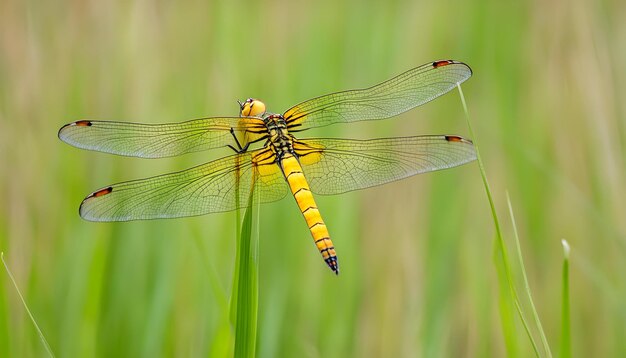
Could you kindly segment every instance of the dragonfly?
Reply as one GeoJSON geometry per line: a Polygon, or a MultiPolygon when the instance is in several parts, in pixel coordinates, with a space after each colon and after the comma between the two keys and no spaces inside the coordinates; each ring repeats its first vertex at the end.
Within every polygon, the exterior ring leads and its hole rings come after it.
{"type": "Polygon", "coordinates": [[[339,138],[296,138],[299,133],[309,129],[335,124],[391,118],[424,104],[450,91],[472,75],[472,70],[464,63],[452,60],[439,60],[416,67],[388,80],[368,88],[336,92],[304,101],[279,114],[268,111],[262,101],[251,98],[239,103],[239,115],[231,117],[212,117],[167,124],[147,124],[94,120],[80,120],[64,125],[57,134],[62,141],[79,148],[125,156],[148,158],[161,158],[224,147],[232,148],[234,154],[185,170],[106,186],[91,193],[80,204],[79,213],[82,218],[91,221],[105,222],[184,217],[236,210],[247,206],[252,196],[262,203],[277,201],[291,193],[326,264],[335,274],[339,274],[339,265],[334,245],[313,195],[333,195],[380,185],[419,174],[458,166],[476,160],[476,154],[472,141],[457,135],[422,135],[363,140],[339,138]]]}

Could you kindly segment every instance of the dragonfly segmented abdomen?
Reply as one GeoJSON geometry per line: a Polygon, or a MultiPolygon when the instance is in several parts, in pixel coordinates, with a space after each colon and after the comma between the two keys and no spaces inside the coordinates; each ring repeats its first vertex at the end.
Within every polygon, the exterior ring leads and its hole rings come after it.
{"type": "Polygon", "coordinates": [[[293,155],[286,153],[281,162],[281,166],[285,177],[300,210],[303,215],[311,233],[315,244],[327,265],[337,274],[339,273],[338,262],[334,246],[330,238],[329,232],[317,206],[298,161],[293,155]]]}

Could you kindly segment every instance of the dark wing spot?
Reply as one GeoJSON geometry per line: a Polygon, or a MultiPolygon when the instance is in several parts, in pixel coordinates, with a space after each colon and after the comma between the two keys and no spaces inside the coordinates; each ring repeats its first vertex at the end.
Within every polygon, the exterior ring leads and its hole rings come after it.
{"type": "Polygon", "coordinates": [[[73,123],[77,126],[91,126],[92,124],[92,122],[87,120],[80,120],[73,123]]]}
{"type": "Polygon", "coordinates": [[[112,192],[113,190],[113,188],[112,187],[108,187],[103,189],[102,189],[95,192],[90,195],[90,197],[100,197],[108,194],[112,192]]]}
{"type": "Polygon", "coordinates": [[[439,60],[441,61],[436,61],[432,64],[434,68],[437,68],[449,65],[454,63],[454,61],[450,60],[439,60]]]}
{"type": "Polygon", "coordinates": [[[446,135],[445,138],[447,141],[452,142],[462,142],[465,140],[462,137],[453,135],[446,135]]]}

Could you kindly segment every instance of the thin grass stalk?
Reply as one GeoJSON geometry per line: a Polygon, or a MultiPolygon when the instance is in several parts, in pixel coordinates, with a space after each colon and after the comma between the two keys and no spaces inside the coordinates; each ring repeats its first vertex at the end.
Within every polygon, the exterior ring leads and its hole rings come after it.
{"type": "Polygon", "coordinates": [[[513,210],[510,198],[508,191],[506,191],[506,195],[509,212],[513,228],[518,257],[521,268],[521,273],[524,281],[525,289],[535,322],[540,335],[545,353],[547,357],[552,357],[551,351],[542,325],[533,300],[529,283],[526,272],[517,228],[513,210]]]}
{"type": "Polygon", "coordinates": [[[571,358],[571,346],[570,323],[570,308],[569,285],[569,260],[570,248],[568,242],[563,239],[562,242],[564,254],[564,257],[562,273],[562,310],[561,333],[560,355],[564,358],[571,358]]]}
{"type": "MultiPolygon", "coordinates": [[[[503,265],[505,276],[508,284],[511,297],[513,300],[515,307],[535,353],[539,357],[541,356],[534,338],[533,337],[526,319],[523,313],[517,292],[514,285],[514,281],[512,276],[511,267],[507,252],[506,245],[504,241],[495,206],[481,156],[480,157],[479,147],[471,125],[469,114],[464,96],[460,84],[456,84],[458,89],[463,107],[470,136],[473,140],[480,172],[490,207],[494,223],[497,240],[497,245],[503,265]]],[[[503,330],[508,330],[507,326],[503,324],[503,330]]],[[[495,267],[499,269],[498,265],[495,267]]]]}
{"type": "Polygon", "coordinates": [[[53,352],[42,331],[36,321],[27,304],[26,303],[24,298],[15,280],[13,275],[4,259],[4,252],[0,253],[0,258],[10,279],[13,284],[18,295],[23,305],[33,324],[44,347],[49,356],[54,358],[55,356],[53,352]]]}
{"type": "Polygon", "coordinates": [[[498,245],[497,240],[493,240],[492,258],[494,263],[496,266],[496,274],[498,282],[498,306],[500,317],[500,321],[502,328],[503,338],[505,343],[506,353],[506,357],[518,357],[519,346],[517,340],[517,333],[515,317],[516,313],[514,300],[511,298],[509,285],[508,285],[503,262],[501,259],[500,249],[498,245]]]}

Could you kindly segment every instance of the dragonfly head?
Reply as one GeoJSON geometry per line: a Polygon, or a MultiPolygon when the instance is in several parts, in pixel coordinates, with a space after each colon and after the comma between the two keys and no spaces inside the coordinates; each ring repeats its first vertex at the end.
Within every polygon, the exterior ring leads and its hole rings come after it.
{"type": "Polygon", "coordinates": [[[266,112],[266,107],[264,103],[259,100],[251,98],[249,98],[243,102],[239,102],[240,106],[240,115],[246,117],[250,116],[254,117],[261,116],[266,112]]]}

